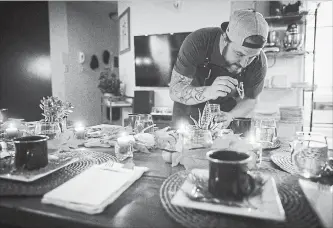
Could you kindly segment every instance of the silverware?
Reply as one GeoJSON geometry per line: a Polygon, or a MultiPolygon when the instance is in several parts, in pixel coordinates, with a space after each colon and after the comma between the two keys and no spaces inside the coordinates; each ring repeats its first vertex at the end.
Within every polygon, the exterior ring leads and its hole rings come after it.
{"type": "Polygon", "coordinates": [[[223,205],[231,207],[244,208],[253,209],[251,210],[256,210],[259,208],[257,208],[249,203],[250,202],[240,202],[224,200],[212,197],[207,196],[203,194],[199,187],[195,186],[194,186],[190,193],[181,189],[182,192],[190,199],[194,201],[201,202],[216,204],[223,205]]]}
{"type": "Polygon", "coordinates": [[[333,193],[333,186],[329,185],[321,184],[323,183],[318,183],[318,190],[324,192],[328,192],[333,193]]]}

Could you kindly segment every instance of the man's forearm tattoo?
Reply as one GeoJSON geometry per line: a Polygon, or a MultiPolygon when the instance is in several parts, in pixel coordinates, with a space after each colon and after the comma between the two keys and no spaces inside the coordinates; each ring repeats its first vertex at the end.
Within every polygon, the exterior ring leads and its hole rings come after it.
{"type": "Polygon", "coordinates": [[[205,101],[206,99],[204,95],[203,94],[205,90],[205,87],[193,87],[191,84],[192,79],[186,77],[180,74],[175,71],[173,71],[172,76],[172,81],[171,79],[170,86],[171,92],[176,99],[181,103],[189,105],[197,104],[205,101]]]}

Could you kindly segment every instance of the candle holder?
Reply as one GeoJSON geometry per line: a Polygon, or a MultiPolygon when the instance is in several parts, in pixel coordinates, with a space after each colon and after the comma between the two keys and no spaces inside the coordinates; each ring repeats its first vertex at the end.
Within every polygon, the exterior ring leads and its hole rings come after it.
{"type": "Polygon", "coordinates": [[[134,157],[133,156],[133,146],[134,145],[130,144],[126,146],[122,146],[117,143],[115,145],[115,154],[119,161],[122,161],[128,158],[134,157]]]}
{"type": "Polygon", "coordinates": [[[75,128],[75,135],[77,139],[85,139],[85,128],[83,127],[79,127],[81,128],[75,128]]]}
{"type": "Polygon", "coordinates": [[[125,136],[120,137],[117,139],[117,143],[115,145],[115,154],[117,158],[121,161],[134,156],[133,155],[134,148],[133,146],[135,141],[134,137],[129,135],[125,135],[125,136]]]}
{"type": "Polygon", "coordinates": [[[6,130],[5,128],[5,137],[8,139],[13,139],[19,136],[19,133],[18,128],[17,128],[13,126],[9,126],[6,130]]]}

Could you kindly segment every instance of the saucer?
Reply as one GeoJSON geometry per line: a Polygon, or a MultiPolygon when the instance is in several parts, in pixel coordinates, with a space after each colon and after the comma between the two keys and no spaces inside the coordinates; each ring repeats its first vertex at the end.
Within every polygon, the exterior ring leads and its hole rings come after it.
{"type": "MultiPolygon", "coordinates": [[[[49,158],[48,165],[42,168],[34,170],[12,170],[13,163],[14,162],[14,158],[10,161],[12,164],[6,166],[8,168],[0,169],[0,179],[4,179],[23,182],[32,182],[37,180],[43,177],[55,172],[60,169],[69,165],[79,160],[78,158],[71,158],[73,157],[57,154],[57,156],[55,155],[49,155],[49,158]]],[[[4,166],[2,163],[6,162],[6,159],[2,159],[1,161],[0,159],[0,167],[4,166]]]]}
{"type": "MultiPolygon", "coordinates": [[[[188,192],[195,187],[188,177],[174,196],[171,201],[171,204],[178,206],[206,211],[228,214],[263,219],[279,221],[285,221],[286,218],[284,209],[283,209],[274,179],[267,175],[262,174],[262,178],[267,181],[263,187],[262,192],[258,195],[249,197],[244,204],[245,205],[249,204],[253,206],[251,207],[246,206],[242,207],[237,206],[231,206],[224,204],[213,203],[193,200],[188,197],[184,192],[188,192]]],[[[202,169],[193,169],[191,172],[197,175],[208,179],[209,171],[202,169]]]]}

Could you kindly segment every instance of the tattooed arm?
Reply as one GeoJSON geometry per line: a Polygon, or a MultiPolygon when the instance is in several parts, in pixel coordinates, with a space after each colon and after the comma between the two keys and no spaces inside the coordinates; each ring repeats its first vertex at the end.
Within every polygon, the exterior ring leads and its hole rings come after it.
{"type": "Polygon", "coordinates": [[[172,100],[186,105],[193,105],[201,103],[209,100],[213,100],[219,97],[224,97],[233,90],[238,83],[238,81],[228,76],[220,76],[216,78],[211,86],[195,87],[191,85],[192,79],[182,75],[173,70],[171,78],[170,86],[169,90],[170,96],[172,100]]]}
{"type": "Polygon", "coordinates": [[[192,79],[182,75],[173,70],[172,72],[171,81],[169,85],[170,87],[169,91],[171,99],[174,101],[187,105],[194,105],[209,100],[209,98],[204,97],[204,92],[207,87],[206,86],[200,87],[195,87],[191,85],[192,79]]]}

